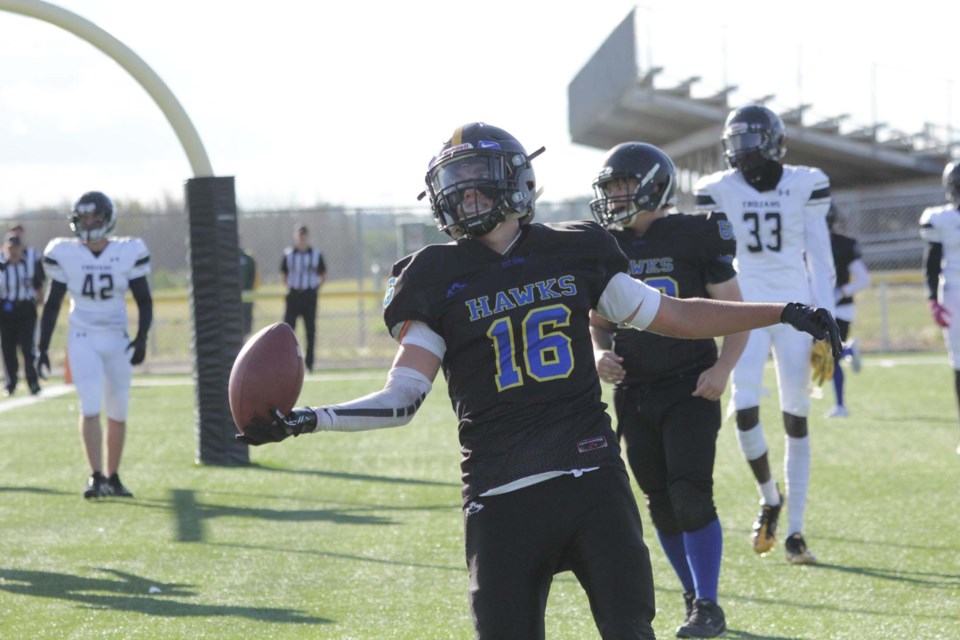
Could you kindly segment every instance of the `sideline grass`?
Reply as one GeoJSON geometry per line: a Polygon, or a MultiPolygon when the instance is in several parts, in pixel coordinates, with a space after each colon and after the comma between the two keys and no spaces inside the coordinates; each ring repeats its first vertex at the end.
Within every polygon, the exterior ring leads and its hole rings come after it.
{"type": "MultiPolygon", "coordinates": [[[[0,401],[0,531],[4,551],[0,565],[0,638],[175,638],[464,639],[473,637],[466,606],[467,576],[463,558],[456,431],[442,379],[411,426],[383,432],[307,436],[251,451],[255,465],[244,469],[194,466],[194,392],[188,378],[137,378],[152,385],[135,387],[122,476],[138,497],[87,504],[79,495],[86,474],[77,433],[73,393],[5,411],[10,400],[0,401]]],[[[747,542],[758,499],[728,420],[720,434],[716,478],[718,507],[726,538],[720,593],[729,623],[728,639],[833,640],[869,638],[960,639],[960,515],[955,508],[960,466],[955,450],[960,435],[949,367],[941,353],[928,356],[869,358],[861,375],[848,375],[850,418],[830,422],[820,418],[833,396],[812,402],[813,476],[806,535],[821,564],[815,567],[787,566],[779,546],[768,558],[756,558],[747,542]]],[[[553,640],[598,638],[583,593],[569,573],[556,578],[548,607],[547,637],[553,640]]],[[[659,638],[671,638],[683,612],[680,590],[643,514],[654,563],[658,608],[655,626],[659,638]]],[[[302,398],[312,403],[342,400],[381,387],[382,373],[308,377],[302,398]]],[[[761,410],[776,476],[782,479],[782,430],[775,401],[766,397],[761,410]]]]}

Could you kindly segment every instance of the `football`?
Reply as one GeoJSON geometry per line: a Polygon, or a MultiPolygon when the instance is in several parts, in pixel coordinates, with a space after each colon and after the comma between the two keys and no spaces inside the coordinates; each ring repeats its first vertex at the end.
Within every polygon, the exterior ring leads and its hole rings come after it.
{"type": "Polygon", "coordinates": [[[272,422],[270,409],[275,408],[287,414],[293,409],[302,389],[305,367],[303,356],[296,335],[289,325],[281,322],[265,327],[250,337],[237,356],[230,373],[228,393],[231,414],[238,429],[242,434],[255,417],[272,422]]]}

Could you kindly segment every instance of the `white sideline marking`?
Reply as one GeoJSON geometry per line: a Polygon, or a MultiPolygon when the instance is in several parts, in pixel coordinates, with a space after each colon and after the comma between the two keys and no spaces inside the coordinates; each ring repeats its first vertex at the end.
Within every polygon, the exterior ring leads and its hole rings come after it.
{"type": "Polygon", "coordinates": [[[73,391],[73,385],[58,384],[44,386],[38,395],[30,395],[18,398],[8,400],[0,404],[0,413],[9,411],[40,402],[46,399],[58,397],[64,395],[73,391]]]}

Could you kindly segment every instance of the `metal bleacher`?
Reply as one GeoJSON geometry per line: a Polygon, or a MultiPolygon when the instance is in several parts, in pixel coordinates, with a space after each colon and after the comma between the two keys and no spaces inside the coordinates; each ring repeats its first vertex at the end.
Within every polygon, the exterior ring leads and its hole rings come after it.
{"type": "Polygon", "coordinates": [[[864,126],[853,123],[849,113],[814,117],[812,105],[806,102],[785,108],[775,108],[775,94],[749,96],[731,105],[730,97],[739,87],[724,80],[722,89],[698,97],[694,91],[702,75],[690,74],[681,81],[666,81],[665,64],[639,68],[634,12],[630,13],[612,32],[568,85],[569,131],[574,143],[605,150],[626,140],[640,140],[659,146],[675,161],[678,171],[680,209],[692,206],[692,187],[698,176],[726,168],[720,143],[724,121],[733,107],[752,102],[767,104],[781,116],[787,128],[787,163],[820,167],[830,178],[834,204],[845,214],[847,231],[860,237],[870,267],[900,269],[917,268],[923,249],[916,222],[923,208],[942,202],[941,174],[952,153],[960,150],[960,132],[927,123],[919,133],[896,132],[880,121],[864,126]]]}
{"type": "MultiPolygon", "coordinates": [[[[659,146],[673,158],[679,169],[696,174],[711,172],[723,167],[719,143],[724,120],[731,109],[729,98],[737,86],[728,86],[707,97],[695,97],[691,89],[701,80],[700,76],[692,76],[670,86],[657,86],[657,79],[665,69],[661,65],[641,71],[637,63],[634,15],[632,11],[614,30],[568,86],[569,128],[573,142],[603,150],[627,139],[643,140],[659,146]]],[[[833,187],[840,190],[894,182],[937,179],[950,156],[951,144],[936,137],[931,128],[916,134],[888,132],[886,124],[878,123],[845,131],[843,127],[850,115],[843,114],[809,123],[804,121],[811,104],[802,104],[779,112],[788,129],[789,163],[821,167],[830,177],[833,187]]],[[[770,102],[774,95],[755,97],[751,102],[770,102]]]]}

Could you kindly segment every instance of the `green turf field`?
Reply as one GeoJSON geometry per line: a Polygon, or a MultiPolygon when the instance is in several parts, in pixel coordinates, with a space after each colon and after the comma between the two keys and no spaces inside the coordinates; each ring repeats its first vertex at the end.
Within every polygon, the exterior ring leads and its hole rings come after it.
{"type": "MultiPolygon", "coordinates": [[[[251,451],[254,467],[216,468],[195,466],[194,391],[188,378],[137,377],[122,476],[137,498],[87,503],[79,496],[87,473],[79,444],[74,394],[29,402],[21,397],[0,401],[0,539],[0,639],[112,639],[275,638],[421,640],[473,638],[466,603],[467,574],[463,559],[456,430],[442,380],[411,425],[383,432],[310,435],[251,451]]],[[[748,540],[758,498],[728,420],[721,431],[716,474],[717,503],[726,538],[720,590],[731,638],[790,640],[892,639],[960,639],[960,457],[955,452],[960,435],[950,370],[942,353],[888,358],[869,357],[861,374],[848,376],[850,418],[831,422],[821,418],[833,395],[812,402],[813,474],[805,535],[821,565],[802,568],[785,563],[780,546],[765,559],[754,556],[748,540]]],[[[547,637],[554,640],[598,638],[583,593],[570,573],[556,578],[548,607],[547,637]]],[[[672,638],[683,612],[680,589],[643,514],[654,563],[658,608],[655,626],[659,638],[672,638]]],[[[301,400],[315,404],[343,400],[381,387],[381,372],[308,377],[301,400]]],[[[782,479],[782,430],[774,400],[765,399],[762,409],[776,475],[782,479]]]]}

